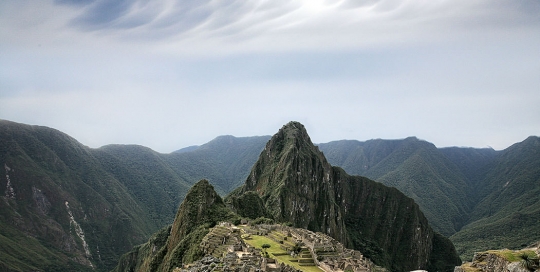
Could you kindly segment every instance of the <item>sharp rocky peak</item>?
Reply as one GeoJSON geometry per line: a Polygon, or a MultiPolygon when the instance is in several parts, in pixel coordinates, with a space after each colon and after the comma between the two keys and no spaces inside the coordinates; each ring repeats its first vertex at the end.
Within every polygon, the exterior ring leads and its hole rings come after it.
{"type": "Polygon", "coordinates": [[[310,147],[314,146],[304,126],[300,122],[291,121],[282,127],[271,139],[266,146],[269,151],[278,152],[294,147],[298,148],[305,147],[310,147]]]}
{"type": "Polygon", "coordinates": [[[434,234],[426,219],[415,202],[397,190],[365,178],[347,175],[342,169],[330,165],[323,154],[311,141],[304,126],[297,122],[289,122],[278,131],[267,144],[243,186],[231,194],[226,200],[240,215],[253,217],[262,216],[269,216],[277,222],[287,222],[296,227],[304,228],[317,232],[323,232],[343,243],[365,252],[379,264],[398,271],[424,268],[439,269],[429,258],[439,254],[450,256],[442,264],[451,266],[460,263],[454,248],[446,238],[434,234]],[[434,240],[439,239],[451,246],[438,248],[432,252],[434,240]],[[248,200],[251,204],[238,205],[248,200]]]}
{"type": "Polygon", "coordinates": [[[301,184],[305,186],[312,186],[314,182],[320,182],[324,179],[328,180],[328,176],[331,166],[327,161],[323,154],[312,142],[304,126],[300,123],[292,121],[285,125],[270,139],[253,168],[243,189],[242,192],[253,191],[258,192],[261,196],[273,194],[278,190],[287,188],[289,190],[301,184]]]}
{"type": "Polygon", "coordinates": [[[215,223],[209,212],[218,208],[224,208],[225,206],[221,197],[216,192],[211,184],[207,180],[203,179],[196,183],[189,191],[185,197],[179,208],[171,230],[171,235],[169,238],[169,250],[171,250],[178,242],[195,228],[206,223],[215,223]]]}

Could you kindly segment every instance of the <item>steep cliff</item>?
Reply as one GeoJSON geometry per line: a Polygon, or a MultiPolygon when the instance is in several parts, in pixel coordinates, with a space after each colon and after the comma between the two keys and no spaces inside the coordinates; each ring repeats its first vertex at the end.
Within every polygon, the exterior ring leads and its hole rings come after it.
{"type": "MultiPolygon", "coordinates": [[[[231,195],[241,197],[245,193],[252,191],[257,193],[263,201],[268,215],[278,222],[289,222],[298,227],[326,233],[342,241],[347,241],[347,236],[339,207],[334,200],[334,187],[330,180],[332,168],[326,161],[323,155],[310,141],[306,131],[300,123],[290,123],[280,130],[268,143],[255,164],[242,189],[231,195]]],[[[241,215],[242,211],[239,206],[238,210],[241,215]]]]}
{"type": "Polygon", "coordinates": [[[61,132],[50,128],[26,125],[0,120],[0,186],[6,189],[0,197],[0,267],[17,271],[105,271],[111,269],[117,263],[119,255],[143,241],[153,232],[160,228],[153,223],[145,204],[130,194],[129,189],[104,168],[96,157],[94,151],[61,132]]]}
{"type": "Polygon", "coordinates": [[[181,204],[176,215],[174,222],[171,226],[157,233],[146,243],[136,247],[130,252],[122,256],[118,265],[113,271],[170,271],[176,267],[180,267],[186,263],[190,263],[202,257],[203,253],[199,245],[211,227],[222,221],[239,221],[239,217],[226,207],[222,199],[215,191],[213,186],[206,180],[201,180],[192,187],[181,204]]]}
{"type": "Polygon", "coordinates": [[[468,214],[472,208],[473,202],[467,193],[467,177],[460,172],[460,168],[447,158],[444,153],[433,144],[414,137],[398,140],[385,140],[379,139],[362,142],[351,140],[336,141],[318,145],[332,165],[342,167],[348,174],[364,176],[389,186],[395,187],[408,196],[414,199],[420,207],[434,229],[446,236],[450,236],[461,228],[465,222],[468,214]]]}
{"type": "Polygon", "coordinates": [[[231,194],[227,200],[237,212],[242,213],[242,207],[234,204],[239,201],[232,201],[254,191],[264,204],[266,214],[278,222],[289,222],[295,226],[325,233],[345,244],[359,250],[376,263],[389,268],[393,271],[424,269],[447,271],[461,263],[452,244],[445,238],[433,232],[424,216],[415,202],[394,188],[390,188],[366,178],[349,176],[341,169],[330,165],[322,153],[312,143],[303,125],[296,122],[290,122],[277,132],[267,144],[243,186],[231,194]],[[430,257],[446,255],[442,262],[430,257]]]}

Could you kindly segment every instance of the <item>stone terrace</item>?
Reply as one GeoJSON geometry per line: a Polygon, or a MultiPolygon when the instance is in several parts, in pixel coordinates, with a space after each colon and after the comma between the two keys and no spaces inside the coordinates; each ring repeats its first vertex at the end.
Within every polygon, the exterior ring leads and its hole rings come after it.
{"type": "Polygon", "coordinates": [[[276,272],[298,272],[298,270],[285,264],[281,264],[270,258],[264,258],[259,250],[246,244],[244,239],[249,239],[249,235],[264,235],[280,244],[282,249],[289,254],[297,256],[299,266],[317,266],[326,272],[340,272],[349,271],[356,272],[382,270],[376,266],[368,259],[364,258],[362,254],[358,251],[348,249],[334,239],[322,233],[315,233],[304,229],[300,229],[279,225],[259,225],[251,227],[238,228],[228,223],[220,223],[206,235],[200,245],[206,257],[195,263],[173,270],[177,272],[198,272],[202,271],[209,272],[257,272],[261,271],[276,272]],[[292,251],[295,246],[301,246],[301,251],[296,255],[292,251]]]}

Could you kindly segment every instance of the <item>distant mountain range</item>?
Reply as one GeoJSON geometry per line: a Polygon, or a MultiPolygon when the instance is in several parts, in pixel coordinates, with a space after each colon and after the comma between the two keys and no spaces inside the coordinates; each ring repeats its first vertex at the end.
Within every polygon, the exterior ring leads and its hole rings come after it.
{"type": "Polygon", "coordinates": [[[540,239],[540,138],[533,136],[502,151],[490,149],[460,148],[436,148],[433,144],[413,138],[401,140],[373,140],[364,142],[352,141],[338,141],[319,145],[331,164],[343,167],[348,173],[365,176],[390,186],[394,186],[417,202],[434,228],[451,239],[464,259],[471,259],[474,251],[481,251],[493,248],[520,248],[540,239]]]}
{"type": "Polygon", "coordinates": [[[448,239],[433,231],[416,203],[399,191],[363,177],[348,176],[341,168],[331,166],[320,151],[312,143],[303,125],[296,122],[291,122],[281,128],[268,142],[243,185],[233,192],[223,201],[206,180],[202,180],[192,187],[181,205],[170,229],[156,233],[147,243],[136,247],[122,258],[114,271],[169,271],[196,261],[204,256],[199,246],[211,227],[222,221],[240,222],[240,216],[256,221],[266,218],[271,221],[326,234],[346,245],[360,251],[377,264],[393,271],[409,271],[419,269],[428,269],[432,271],[451,271],[461,262],[452,244],[448,239]]]}
{"type": "MultiPolygon", "coordinates": [[[[218,193],[224,196],[244,183],[270,136],[236,138],[232,136],[221,136],[204,145],[192,147],[167,154],[160,154],[146,147],[130,145],[110,145],[96,149],[88,148],[62,132],[47,127],[33,126],[0,120],[0,159],[4,172],[0,177],[0,188],[4,188],[0,203],[0,270],[90,271],[93,267],[100,271],[111,270],[117,263],[119,256],[144,241],[153,233],[172,222],[178,206],[191,186],[201,179],[208,179],[218,193]]],[[[540,239],[540,138],[532,136],[502,151],[470,148],[436,148],[433,144],[413,138],[398,140],[340,141],[318,144],[330,164],[342,167],[349,175],[361,175],[398,189],[417,203],[434,229],[451,239],[462,257],[471,258],[472,252],[495,248],[518,248],[540,239]]]]}

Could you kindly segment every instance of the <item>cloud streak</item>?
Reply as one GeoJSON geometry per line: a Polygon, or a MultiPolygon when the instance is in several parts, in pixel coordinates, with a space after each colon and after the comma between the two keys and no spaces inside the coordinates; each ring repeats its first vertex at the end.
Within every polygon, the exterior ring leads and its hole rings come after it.
{"type": "Polygon", "coordinates": [[[144,0],[61,0],[51,1],[7,0],[0,4],[0,118],[55,127],[94,147],[111,143],[134,143],[146,145],[163,152],[205,142],[223,133],[241,136],[272,134],[283,124],[291,120],[303,121],[316,143],[339,139],[402,138],[414,135],[442,146],[457,145],[483,147],[489,145],[501,149],[530,135],[540,135],[540,77],[540,1],[485,0],[423,1],[397,0],[318,0],[266,1],[206,0],[202,1],[144,0]]]}
{"type": "Polygon", "coordinates": [[[170,42],[178,41],[185,46],[181,41],[196,41],[195,45],[206,42],[215,42],[245,49],[242,45],[250,41],[261,50],[312,49],[383,45],[396,46],[396,42],[406,43],[445,40],[464,33],[481,34],[487,32],[500,31],[499,24],[507,28],[518,28],[540,22],[537,14],[540,9],[537,1],[521,1],[517,3],[509,1],[420,1],[390,0],[368,1],[363,2],[338,0],[248,1],[226,0],[184,1],[166,1],[130,0],[112,1],[97,0],[83,5],[69,5],[77,14],[68,24],[83,31],[104,31],[118,38],[147,40],[164,39],[170,42]]]}

